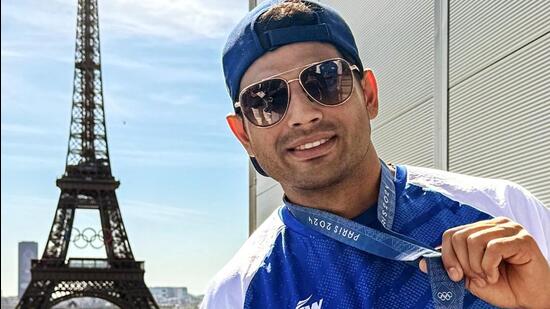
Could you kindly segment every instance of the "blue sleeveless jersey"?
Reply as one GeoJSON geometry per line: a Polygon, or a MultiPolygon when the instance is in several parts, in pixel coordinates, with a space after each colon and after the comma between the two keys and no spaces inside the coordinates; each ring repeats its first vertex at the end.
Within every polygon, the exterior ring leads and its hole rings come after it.
{"type": "MultiPolygon", "coordinates": [[[[228,265],[216,276],[204,298],[202,308],[282,308],[305,309],[342,308],[433,308],[431,291],[428,276],[417,269],[404,263],[385,259],[361,251],[320,234],[299,223],[284,204],[254,233],[228,265]]],[[[482,179],[433,170],[410,167],[397,166],[395,178],[397,201],[393,229],[400,234],[407,235],[432,247],[440,246],[443,232],[453,227],[508,214],[507,201],[521,202],[517,207],[528,207],[534,215],[525,215],[512,219],[524,225],[537,240],[544,254],[548,258],[548,242],[550,215],[540,202],[519,186],[507,181],[482,179]]],[[[353,220],[382,231],[381,226],[377,219],[377,210],[375,205],[353,220]]],[[[464,302],[464,308],[494,308],[467,291],[464,302]]]]}

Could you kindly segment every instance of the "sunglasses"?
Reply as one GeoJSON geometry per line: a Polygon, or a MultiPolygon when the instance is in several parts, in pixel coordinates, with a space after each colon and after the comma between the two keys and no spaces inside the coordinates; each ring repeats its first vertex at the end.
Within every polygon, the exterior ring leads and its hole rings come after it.
{"type": "Polygon", "coordinates": [[[350,97],[353,90],[353,70],[359,71],[358,66],[349,64],[345,59],[335,58],[309,64],[305,66],[292,69],[267,78],[246,87],[239,93],[239,101],[234,104],[235,109],[239,109],[250,122],[256,126],[265,128],[279,123],[285,116],[290,103],[290,83],[298,80],[302,88],[311,100],[323,106],[337,106],[346,102],[350,97]],[[278,76],[301,68],[298,78],[289,80],[284,79],[278,76]]]}

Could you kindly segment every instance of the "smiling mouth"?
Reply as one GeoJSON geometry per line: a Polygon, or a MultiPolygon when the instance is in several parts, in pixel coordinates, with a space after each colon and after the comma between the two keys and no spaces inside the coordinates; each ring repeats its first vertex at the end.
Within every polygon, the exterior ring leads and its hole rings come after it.
{"type": "Polygon", "coordinates": [[[300,145],[294,148],[293,150],[298,151],[300,151],[315,148],[313,147],[317,147],[323,144],[329,140],[328,138],[324,138],[313,142],[302,144],[304,145],[300,145]]]}
{"type": "Polygon", "coordinates": [[[288,150],[292,157],[301,161],[309,160],[313,159],[318,158],[327,154],[331,150],[334,145],[336,140],[336,135],[328,138],[323,138],[310,142],[302,144],[288,150]]]}

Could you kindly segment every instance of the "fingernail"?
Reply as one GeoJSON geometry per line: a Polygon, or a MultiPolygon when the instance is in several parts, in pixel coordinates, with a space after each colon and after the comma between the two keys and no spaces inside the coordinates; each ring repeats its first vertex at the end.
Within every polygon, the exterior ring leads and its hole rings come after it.
{"type": "Polygon", "coordinates": [[[458,271],[455,267],[451,267],[450,269],[449,267],[449,274],[451,279],[456,282],[460,280],[460,275],[458,271]]]}

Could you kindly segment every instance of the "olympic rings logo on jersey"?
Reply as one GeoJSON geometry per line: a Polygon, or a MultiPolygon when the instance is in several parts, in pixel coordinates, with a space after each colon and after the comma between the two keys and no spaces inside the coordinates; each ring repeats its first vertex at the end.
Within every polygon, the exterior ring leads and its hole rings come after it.
{"type": "Polygon", "coordinates": [[[104,246],[105,243],[109,243],[112,239],[110,231],[107,229],[97,230],[97,231],[90,227],[88,227],[81,231],[77,228],[73,228],[72,241],[76,248],[82,249],[86,248],[89,244],[93,249],[99,249],[104,246]],[[107,240],[103,236],[108,236],[107,240]]]}
{"type": "Polygon", "coordinates": [[[449,291],[450,292],[438,292],[437,295],[438,298],[443,301],[448,301],[452,299],[453,297],[453,293],[449,291]]]}

